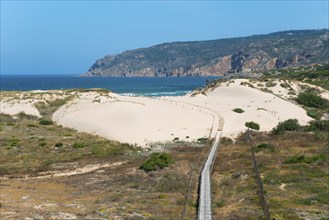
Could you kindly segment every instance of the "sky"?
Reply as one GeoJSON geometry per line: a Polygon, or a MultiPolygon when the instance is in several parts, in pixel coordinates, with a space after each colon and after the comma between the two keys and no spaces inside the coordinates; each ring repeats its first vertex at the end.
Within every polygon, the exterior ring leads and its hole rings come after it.
{"type": "Polygon", "coordinates": [[[128,50],[147,47],[166,42],[204,40],[246,36],[269,33],[286,30],[313,29],[319,29],[328,28],[329,0],[319,1],[314,0],[306,1],[286,1],[282,0],[270,1],[186,1],[83,1],[74,0],[68,1],[27,1],[1,0],[1,74],[5,75],[38,74],[81,74],[87,72],[88,68],[98,59],[108,55],[115,54],[128,50]]]}

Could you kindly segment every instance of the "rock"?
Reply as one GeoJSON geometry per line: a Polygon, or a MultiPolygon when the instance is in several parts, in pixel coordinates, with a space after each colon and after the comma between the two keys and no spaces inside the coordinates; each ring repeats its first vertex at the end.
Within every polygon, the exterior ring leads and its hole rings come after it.
{"type": "Polygon", "coordinates": [[[34,220],[43,220],[44,218],[42,216],[36,215],[34,218],[34,220]]]}
{"type": "Polygon", "coordinates": [[[83,76],[152,76],[163,77],[176,76],[180,77],[189,76],[221,76],[228,73],[243,72],[249,72],[263,70],[271,70],[281,68],[299,66],[314,63],[329,63],[329,49],[326,45],[328,44],[329,36],[328,30],[304,30],[302,31],[286,31],[263,35],[206,41],[182,42],[166,43],[146,48],[138,49],[127,51],[117,55],[108,55],[96,61],[83,76]]]}
{"type": "Polygon", "coordinates": [[[241,172],[237,172],[232,174],[232,178],[235,179],[239,178],[241,176],[241,172]]]}
{"type": "Polygon", "coordinates": [[[60,219],[67,220],[71,220],[78,219],[78,217],[76,215],[68,213],[60,212],[59,212],[58,216],[60,219]]]}

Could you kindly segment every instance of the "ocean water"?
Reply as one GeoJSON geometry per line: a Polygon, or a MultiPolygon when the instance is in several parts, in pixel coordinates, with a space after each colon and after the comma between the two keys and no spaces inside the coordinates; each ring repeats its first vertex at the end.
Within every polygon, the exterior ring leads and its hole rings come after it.
{"type": "Polygon", "coordinates": [[[175,96],[184,95],[192,91],[197,88],[204,86],[207,80],[214,80],[219,78],[217,77],[168,77],[164,78],[150,77],[81,77],[70,75],[66,76],[60,75],[0,75],[0,90],[7,91],[51,90],[71,89],[84,88],[102,88],[110,90],[113,92],[124,95],[137,96],[175,96]]]}

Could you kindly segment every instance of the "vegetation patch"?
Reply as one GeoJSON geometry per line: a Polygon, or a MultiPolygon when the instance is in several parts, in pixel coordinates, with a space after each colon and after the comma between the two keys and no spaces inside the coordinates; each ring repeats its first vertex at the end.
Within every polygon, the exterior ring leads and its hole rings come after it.
{"type": "Polygon", "coordinates": [[[312,156],[308,157],[304,155],[294,156],[290,158],[285,161],[286,164],[303,163],[308,163],[323,162],[327,162],[329,160],[329,156],[325,154],[319,154],[312,156]]]}
{"type": "Polygon", "coordinates": [[[314,120],[316,121],[311,121],[309,124],[308,128],[306,129],[309,131],[329,131],[329,120],[314,120]]]}
{"type": "Polygon", "coordinates": [[[262,150],[266,149],[271,152],[275,152],[274,151],[273,145],[272,147],[271,145],[266,143],[261,143],[263,144],[260,144],[257,146],[253,148],[254,152],[258,152],[262,150]]]}
{"type": "Polygon", "coordinates": [[[57,99],[53,101],[46,101],[48,102],[41,101],[35,104],[35,106],[43,117],[51,118],[52,114],[62,106],[66,104],[69,101],[73,99],[73,97],[72,95],[65,98],[59,99],[57,99]]]}
{"type": "Polygon", "coordinates": [[[286,82],[282,82],[284,83],[280,83],[280,86],[283,88],[291,88],[290,84],[286,82]]]}
{"type": "Polygon", "coordinates": [[[59,142],[55,144],[55,147],[59,148],[64,146],[64,144],[60,142],[59,142]]]}
{"type": "Polygon", "coordinates": [[[307,107],[311,107],[315,108],[324,109],[329,108],[329,101],[316,94],[312,93],[308,93],[304,92],[299,94],[296,100],[298,103],[307,107]]]}
{"type": "Polygon", "coordinates": [[[241,113],[239,114],[246,112],[242,109],[240,108],[236,108],[231,111],[233,111],[237,113],[241,113]]]}
{"type": "Polygon", "coordinates": [[[141,169],[147,172],[165,168],[165,167],[169,167],[170,165],[174,163],[174,161],[171,155],[167,153],[152,153],[148,159],[140,166],[140,170],[141,169]]]}
{"type": "Polygon", "coordinates": [[[287,131],[295,131],[299,130],[300,126],[298,120],[296,119],[289,119],[283,122],[280,122],[276,127],[272,129],[272,134],[277,135],[281,135],[285,133],[287,131]]]}
{"type": "Polygon", "coordinates": [[[209,138],[203,137],[202,138],[198,138],[197,141],[198,143],[203,144],[207,143],[209,140],[209,138]]]}
{"type": "Polygon", "coordinates": [[[112,144],[108,145],[96,145],[92,147],[92,154],[97,157],[104,157],[115,156],[122,155],[125,153],[125,149],[126,150],[124,146],[120,146],[119,144],[112,144]]]}
{"type": "Polygon", "coordinates": [[[272,87],[276,86],[276,83],[272,81],[267,81],[269,82],[266,82],[265,86],[268,87],[272,87]]]}
{"type": "Polygon", "coordinates": [[[82,148],[86,147],[86,144],[82,142],[75,142],[73,145],[74,148],[82,148]]]}
{"type": "Polygon", "coordinates": [[[42,118],[39,120],[39,124],[42,125],[53,125],[54,124],[52,120],[48,119],[42,118]]]}
{"type": "Polygon", "coordinates": [[[321,118],[321,113],[318,111],[314,109],[308,109],[307,111],[307,115],[312,118],[318,120],[321,118]]]}
{"type": "Polygon", "coordinates": [[[242,85],[247,86],[251,88],[255,88],[256,87],[252,84],[248,82],[241,82],[240,85],[242,85]]]}
{"type": "Polygon", "coordinates": [[[245,125],[246,127],[254,130],[259,130],[260,128],[259,124],[253,121],[249,122],[246,122],[245,125]]]}

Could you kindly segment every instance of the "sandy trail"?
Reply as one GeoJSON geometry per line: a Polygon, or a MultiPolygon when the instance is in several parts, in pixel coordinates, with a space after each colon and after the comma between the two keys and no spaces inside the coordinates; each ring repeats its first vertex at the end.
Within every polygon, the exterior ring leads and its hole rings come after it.
{"type": "MultiPolygon", "coordinates": [[[[120,162],[113,163],[93,164],[89,164],[85,166],[81,167],[78,167],[74,169],[59,170],[55,170],[43,172],[38,173],[36,176],[32,176],[26,175],[23,177],[18,178],[21,179],[43,179],[47,178],[66,177],[71,176],[84,174],[93,172],[98,171],[102,169],[107,168],[118,166],[125,164],[128,161],[124,161],[120,162]]],[[[9,178],[5,176],[1,177],[0,178],[1,179],[12,179],[14,178],[9,178]]]]}

